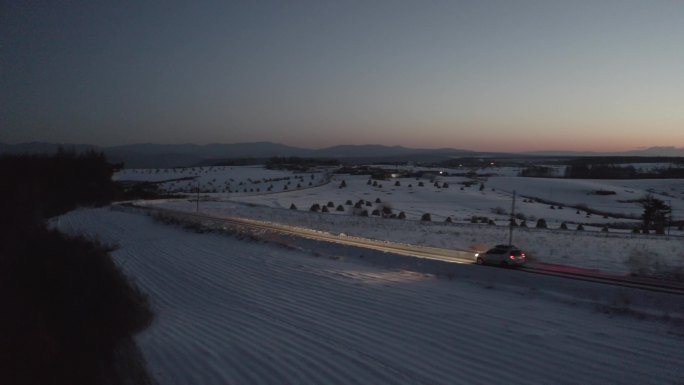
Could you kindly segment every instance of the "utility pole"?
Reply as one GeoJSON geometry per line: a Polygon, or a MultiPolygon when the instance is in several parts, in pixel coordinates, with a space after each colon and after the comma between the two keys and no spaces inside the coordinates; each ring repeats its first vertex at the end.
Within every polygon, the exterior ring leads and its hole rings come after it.
{"type": "Polygon", "coordinates": [[[513,222],[515,219],[515,208],[516,192],[514,189],[513,193],[512,204],[510,217],[509,224],[509,239],[508,246],[512,245],[513,233],[513,222]]]}
{"type": "Polygon", "coordinates": [[[673,211],[672,207],[671,202],[672,201],[668,200],[668,206],[669,211],[668,220],[668,224],[667,235],[669,236],[670,234],[670,230],[672,221],[673,211]]]}
{"type": "Polygon", "coordinates": [[[199,205],[200,189],[199,180],[197,183],[197,187],[196,204],[196,213],[200,212],[199,211],[199,205]]]}

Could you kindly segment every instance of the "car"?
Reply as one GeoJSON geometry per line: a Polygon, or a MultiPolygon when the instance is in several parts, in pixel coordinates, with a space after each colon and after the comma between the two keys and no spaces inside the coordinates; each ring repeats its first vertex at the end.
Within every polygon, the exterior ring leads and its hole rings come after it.
{"type": "Polygon", "coordinates": [[[478,253],[475,255],[477,264],[482,265],[492,265],[515,266],[521,266],[525,264],[527,258],[524,252],[518,247],[511,245],[496,245],[494,248],[490,249],[483,253],[478,253]]]}

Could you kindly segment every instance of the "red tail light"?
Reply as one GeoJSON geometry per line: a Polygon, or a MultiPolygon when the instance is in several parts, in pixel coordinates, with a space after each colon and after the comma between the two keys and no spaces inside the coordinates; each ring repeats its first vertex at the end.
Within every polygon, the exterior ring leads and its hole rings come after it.
{"type": "Polygon", "coordinates": [[[515,258],[515,256],[514,255],[510,255],[509,258],[509,259],[514,260],[515,258]]]}

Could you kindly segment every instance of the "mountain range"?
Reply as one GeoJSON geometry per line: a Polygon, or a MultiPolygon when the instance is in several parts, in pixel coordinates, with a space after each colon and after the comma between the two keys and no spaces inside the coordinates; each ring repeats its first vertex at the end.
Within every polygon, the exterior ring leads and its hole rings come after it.
{"type": "Polygon", "coordinates": [[[307,149],[269,142],[197,145],[193,144],[139,144],[104,147],[89,145],[60,144],[37,142],[17,144],[0,144],[0,154],[25,154],[52,153],[61,149],[78,152],[91,150],[104,152],[110,161],[123,164],[128,168],[156,168],[207,165],[239,159],[265,160],[274,157],[335,158],[343,162],[436,162],[459,157],[508,157],[543,156],[548,157],[605,156],[684,157],[684,148],[666,147],[655,147],[633,151],[608,153],[595,152],[542,151],[518,153],[503,153],[481,152],[450,148],[432,149],[409,148],[400,146],[370,145],[341,145],[318,149],[307,149]]]}

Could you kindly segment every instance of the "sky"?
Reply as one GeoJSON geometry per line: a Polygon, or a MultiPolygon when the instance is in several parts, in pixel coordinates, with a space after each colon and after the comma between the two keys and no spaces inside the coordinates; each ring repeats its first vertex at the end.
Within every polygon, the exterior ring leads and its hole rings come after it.
{"type": "Polygon", "coordinates": [[[684,147],[684,0],[621,0],[323,1],[95,1],[1,1],[0,6],[0,143],[40,142],[97,144],[105,146],[140,143],[232,143],[268,141],[313,149],[342,144],[379,144],[426,148],[455,148],[482,151],[525,151],[542,150],[619,151],[659,146],[684,147]]]}

